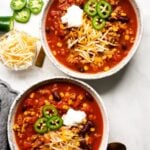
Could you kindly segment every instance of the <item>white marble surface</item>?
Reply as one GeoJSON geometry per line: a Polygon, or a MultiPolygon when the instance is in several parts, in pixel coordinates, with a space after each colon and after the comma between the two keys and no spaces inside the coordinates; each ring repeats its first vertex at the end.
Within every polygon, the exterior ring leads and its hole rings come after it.
{"type": "MultiPolygon", "coordinates": [[[[138,0],[140,4],[141,8],[143,12],[144,26],[144,31],[143,38],[138,51],[130,63],[120,72],[113,76],[106,79],[91,81],[87,82],[94,87],[102,97],[106,106],[108,112],[110,129],[110,134],[109,141],[118,141],[122,142],[126,144],[128,150],[150,150],[150,118],[149,120],[150,112],[150,50],[150,0],[138,0]]],[[[11,86],[13,88],[19,91],[26,89],[30,85],[36,82],[53,76],[60,75],[64,75],[53,66],[50,61],[46,58],[43,68],[38,68],[34,67],[27,71],[17,72],[13,72],[8,70],[2,65],[0,65],[0,78],[8,82],[11,86]]],[[[20,25],[16,24],[16,28],[22,29],[34,35],[39,36],[39,28],[40,16],[36,16],[31,19],[30,23],[24,25],[20,25]]],[[[9,6],[9,0],[0,0],[0,15],[4,15],[11,14],[9,6]]]]}

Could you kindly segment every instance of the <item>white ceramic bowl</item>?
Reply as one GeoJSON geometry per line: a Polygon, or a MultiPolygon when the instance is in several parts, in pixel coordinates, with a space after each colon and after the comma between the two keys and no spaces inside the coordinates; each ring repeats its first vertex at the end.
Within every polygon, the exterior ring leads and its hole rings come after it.
{"type": "Polygon", "coordinates": [[[105,107],[101,98],[95,90],[87,84],[81,81],[70,78],[62,77],[54,77],[56,78],[47,79],[49,80],[42,81],[32,86],[18,96],[14,101],[11,107],[9,112],[7,128],[8,132],[8,139],[10,147],[11,150],[18,150],[18,148],[15,137],[13,129],[14,120],[15,114],[16,116],[16,111],[18,107],[18,106],[28,93],[29,93],[35,89],[36,89],[44,85],[46,85],[50,83],[60,82],[71,83],[78,86],[82,87],[85,90],[91,94],[96,101],[98,105],[102,115],[103,125],[103,130],[102,141],[100,145],[99,150],[105,150],[107,146],[108,142],[109,128],[108,122],[108,118],[105,107]]]}
{"type": "Polygon", "coordinates": [[[90,79],[88,80],[94,79],[98,79],[110,76],[121,70],[131,59],[137,50],[140,42],[141,40],[142,35],[143,31],[143,23],[142,18],[141,11],[138,4],[136,0],[130,0],[130,2],[132,5],[136,13],[138,25],[136,37],[135,42],[128,54],[123,60],[114,67],[108,71],[104,72],[99,72],[94,74],[86,73],[82,73],[74,71],[65,66],[58,61],[52,53],[48,45],[45,34],[45,22],[46,18],[49,8],[53,2],[53,0],[52,0],[50,1],[49,1],[44,11],[42,19],[41,28],[41,38],[42,44],[44,48],[45,52],[48,57],[55,65],[55,66],[63,72],[70,76],[81,79],[90,79]]]}

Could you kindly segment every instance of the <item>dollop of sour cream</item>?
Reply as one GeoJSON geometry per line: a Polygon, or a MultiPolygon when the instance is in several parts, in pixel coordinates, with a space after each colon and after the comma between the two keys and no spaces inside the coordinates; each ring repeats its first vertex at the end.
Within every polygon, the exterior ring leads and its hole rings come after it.
{"type": "Polygon", "coordinates": [[[74,126],[80,123],[82,123],[82,122],[86,117],[86,113],[83,111],[78,111],[71,108],[67,111],[67,113],[62,116],[63,121],[64,125],[69,126],[74,126]]]}
{"type": "Polygon", "coordinates": [[[63,24],[67,23],[68,24],[68,28],[75,27],[80,27],[82,25],[83,15],[83,11],[79,6],[74,5],[70,6],[67,10],[67,12],[63,17],[62,15],[61,20],[63,24]]]}

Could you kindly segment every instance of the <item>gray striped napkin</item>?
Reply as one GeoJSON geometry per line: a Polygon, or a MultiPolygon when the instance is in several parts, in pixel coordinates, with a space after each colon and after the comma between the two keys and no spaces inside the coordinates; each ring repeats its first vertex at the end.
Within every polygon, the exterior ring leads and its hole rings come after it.
{"type": "Polygon", "coordinates": [[[8,114],[10,106],[17,95],[18,93],[16,91],[12,90],[8,84],[1,80],[0,81],[0,150],[7,150],[9,149],[7,139],[7,122],[8,114]]]}

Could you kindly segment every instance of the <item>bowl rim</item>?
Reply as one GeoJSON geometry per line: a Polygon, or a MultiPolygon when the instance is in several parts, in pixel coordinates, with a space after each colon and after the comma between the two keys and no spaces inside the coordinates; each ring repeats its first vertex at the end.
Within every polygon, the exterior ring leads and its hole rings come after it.
{"type": "Polygon", "coordinates": [[[82,81],[69,77],[60,76],[56,76],[45,80],[40,81],[32,85],[27,89],[22,92],[16,97],[11,106],[9,111],[7,123],[7,133],[9,145],[11,150],[15,150],[18,149],[17,144],[14,133],[12,125],[14,122],[14,117],[16,113],[18,106],[23,99],[25,95],[26,95],[35,89],[47,84],[59,81],[62,82],[71,83],[75,85],[79,86],[90,93],[94,98],[99,107],[100,111],[102,115],[103,125],[103,133],[102,140],[100,145],[99,150],[103,150],[107,148],[109,133],[109,126],[108,115],[106,109],[106,108],[103,101],[101,97],[96,91],[95,89],[94,89],[88,84],[82,81]]]}
{"type": "Polygon", "coordinates": [[[131,59],[138,49],[139,46],[142,38],[143,32],[143,17],[142,10],[141,10],[139,2],[135,0],[130,0],[128,1],[132,4],[132,8],[133,7],[137,17],[137,30],[136,37],[135,41],[133,45],[129,51],[128,55],[124,58],[116,65],[110,69],[111,70],[105,72],[91,73],[81,73],[73,70],[64,65],[60,62],[55,57],[52,53],[52,52],[49,47],[46,39],[45,30],[45,22],[46,18],[49,8],[53,1],[54,0],[52,0],[48,2],[43,12],[41,23],[41,33],[40,31],[41,37],[40,35],[41,39],[42,45],[46,54],[51,62],[61,71],[66,74],[72,77],[80,79],[89,80],[99,79],[103,78],[108,77],[118,72],[128,64],[131,59]]]}

